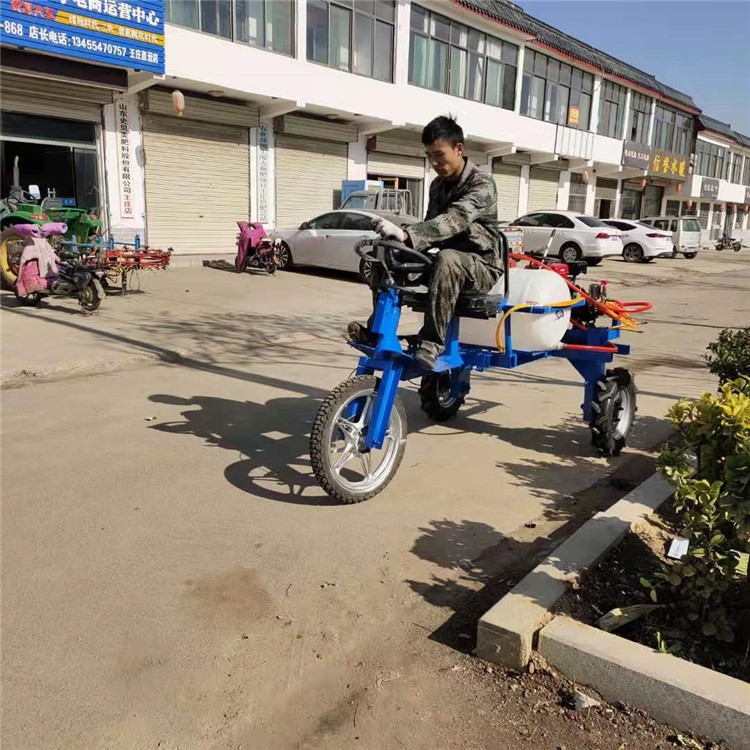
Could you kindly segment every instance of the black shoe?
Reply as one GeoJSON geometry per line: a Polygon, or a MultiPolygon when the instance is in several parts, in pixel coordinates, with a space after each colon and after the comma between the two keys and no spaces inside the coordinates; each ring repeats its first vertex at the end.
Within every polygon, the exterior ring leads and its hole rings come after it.
{"type": "Polygon", "coordinates": [[[371,346],[376,346],[377,343],[375,334],[366,326],[356,321],[352,321],[348,326],[345,335],[345,339],[350,343],[371,346]]]}
{"type": "Polygon", "coordinates": [[[434,370],[439,352],[433,350],[433,349],[422,344],[415,350],[413,357],[423,368],[430,370],[434,370]]]}

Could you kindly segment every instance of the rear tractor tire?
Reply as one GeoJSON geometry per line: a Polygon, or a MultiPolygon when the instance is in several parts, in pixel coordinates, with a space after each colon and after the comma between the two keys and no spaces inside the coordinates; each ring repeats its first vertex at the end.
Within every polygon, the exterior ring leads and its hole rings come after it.
{"type": "Polygon", "coordinates": [[[592,405],[593,414],[590,424],[592,444],[602,456],[610,457],[619,455],[626,443],[632,429],[637,408],[636,403],[636,387],[630,372],[623,367],[605,371],[605,376],[598,381],[592,405]]]}
{"type": "Polygon", "coordinates": [[[466,368],[461,368],[448,371],[428,374],[422,377],[419,392],[421,407],[430,418],[439,422],[445,421],[454,417],[464,403],[466,395],[469,391],[469,385],[470,371],[466,368]]]}

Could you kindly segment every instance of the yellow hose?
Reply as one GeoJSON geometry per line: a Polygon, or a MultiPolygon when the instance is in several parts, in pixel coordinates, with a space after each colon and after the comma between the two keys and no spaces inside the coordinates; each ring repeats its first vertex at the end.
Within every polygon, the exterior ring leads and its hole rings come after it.
{"type": "MultiPolygon", "coordinates": [[[[515,306],[505,312],[501,318],[496,329],[496,344],[498,349],[501,353],[505,353],[504,324],[507,318],[513,313],[519,310],[533,307],[533,304],[524,303],[515,306]]],[[[542,305],[541,306],[553,308],[565,308],[574,306],[579,302],[584,299],[581,295],[561,302],[542,305]]]]}

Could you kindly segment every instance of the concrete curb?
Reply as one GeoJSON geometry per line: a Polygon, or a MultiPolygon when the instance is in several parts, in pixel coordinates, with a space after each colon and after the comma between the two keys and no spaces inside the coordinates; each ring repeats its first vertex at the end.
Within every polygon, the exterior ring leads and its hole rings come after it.
{"type": "Polygon", "coordinates": [[[598,513],[556,549],[552,554],[525,577],[479,620],[477,638],[477,655],[482,659],[515,669],[523,669],[529,661],[537,634],[550,618],[549,611],[579,577],[582,572],[594,565],[623,538],[632,525],[655,511],[671,495],[671,488],[660,475],[655,474],[605,511],[598,513]]]}
{"type": "Polygon", "coordinates": [[[750,684],[727,676],[668,654],[659,653],[650,648],[561,616],[542,629],[539,635],[539,651],[549,663],[558,669],[570,680],[590,686],[610,702],[621,701],[645,711],[655,719],[699,734],[738,750],[750,750],[750,684]]]}

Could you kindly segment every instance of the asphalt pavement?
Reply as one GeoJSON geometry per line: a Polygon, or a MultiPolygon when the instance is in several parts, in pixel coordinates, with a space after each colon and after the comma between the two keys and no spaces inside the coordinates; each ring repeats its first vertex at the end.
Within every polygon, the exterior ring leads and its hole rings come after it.
{"type": "MultiPolygon", "coordinates": [[[[595,458],[578,412],[583,390],[573,369],[564,361],[546,361],[523,370],[486,373],[475,378],[467,404],[455,421],[433,426],[420,411],[414,386],[402,390],[410,424],[406,455],[397,477],[382,495],[354,507],[333,504],[315,484],[308,458],[309,427],[322,398],[354,369],[357,359],[339,335],[346,321],[367,313],[369,290],[349,277],[311,272],[239,276],[205,268],[178,269],[142,278],[142,293],[106,299],[98,315],[82,316],[71,301],[22,310],[7,293],[2,298],[2,492],[3,742],[7,748],[221,748],[352,747],[351,711],[367,685],[431,695],[424,653],[451,653],[437,635],[466,599],[499,577],[508,561],[530,561],[568,528],[613,500],[608,475],[639,479],[654,448],[670,431],[664,416],[671,402],[716,387],[700,357],[722,328],[748,323],[750,255],[706,252],[693,261],[667,259],[636,266],[609,260],[588,277],[609,279],[613,296],[654,302],[642,333],[627,337],[635,351],[629,362],[639,387],[639,413],[630,448],[618,459],[595,458]],[[396,654],[411,654],[415,672],[398,686],[396,654]]],[[[433,733],[456,731],[456,707],[446,695],[444,707],[418,733],[403,716],[383,714],[387,729],[359,717],[362,747],[428,747],[433,733]]]]}

